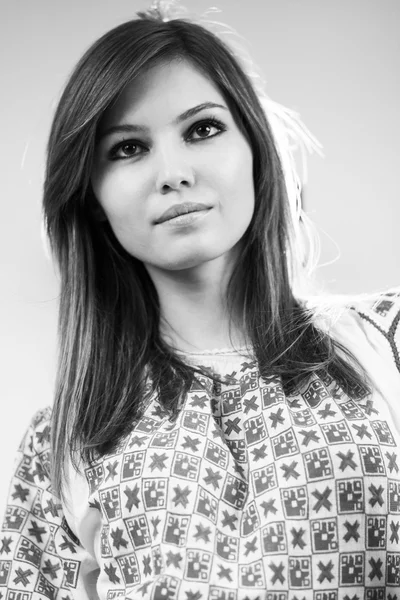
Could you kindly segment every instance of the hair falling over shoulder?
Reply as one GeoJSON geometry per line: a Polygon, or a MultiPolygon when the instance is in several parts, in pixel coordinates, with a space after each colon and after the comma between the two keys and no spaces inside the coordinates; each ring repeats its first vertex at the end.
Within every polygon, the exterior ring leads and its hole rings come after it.
{"type": "Polygon", "coordinates": [[[296,293],[304,270],[304,254],[298,250],[299,215],[289,202],[287,171],[263,104],[252,82],[232,50],[207,27],[186,19],[165,19],[160,11],[152,10],[109,31],[88,49],[69,78],[55,113],[49,139],[43,205],[47,233],[60,276],[59,339],[58,369],[52,423],[53,488],[61,495],[65,475],[65,460],[70,457],[75,465],[81,458],[88,462],[114,448],[139,416],[147,399],[156,392],[165,408],[174,418],[179,410],[179,403],[196,378],[217,378],[214,374],[189,366],[164,342],[159,333],[160,309],[156,290],[143,264],[127,253],[117,241],[109,224],[96,218],[96,199],[89,183],[98,123],[107,107],[117,98],[126,85],[155,64],[178,57],[189,61],[218,86],[237,123],[251,144],[254,160],[255,211],[243,241],[243,249],[230,279],[227,298],[230,307],[242,306],[245,327],[253,346],[261,376],[280,375],[287,393],[295,392],[313,372],[329,372],[351,397],[366,386],[366,375],[350,353],[317,327],[313,311],[307,308],[296,293]]]}

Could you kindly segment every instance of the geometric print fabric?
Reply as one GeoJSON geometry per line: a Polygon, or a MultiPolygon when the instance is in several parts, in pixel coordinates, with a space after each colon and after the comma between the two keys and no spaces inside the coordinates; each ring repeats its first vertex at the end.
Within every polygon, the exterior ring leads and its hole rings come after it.
{"type": "MultiPolygon", "coordinates": [[[[298,394],[286,397],[279,377],[261,378],[253,357],[236,356],[233,369],[224,374],[230,383],[214,385],[206,376],[201,379],[205,389],[195,383],[188,394],[177,421],[171,424],[156,397],[150,401],[143,416],[113,454],[106,455],[83,470],[88,496],[82,499],[82,523],[90,521],[93,531],[100,530],[93,560],[66,520],[62,503],[52,492],[47,473],[49,458],[49,408],[36,415],[20,449],[20,456],[10,489],[10,495],[0,540],[0,598],[11,600],[118,598],[165,600],[400,600],[400,436],[377,397],[360,391],[361,400],[351,400],[331,376],[316,372],[298,394]],[[89,592],[85,578],[90,569],[97,569],[97,592],[89,592]]],[[[394,349],[400,306],[399,297],[386,296],[361,316],[374,323],[394,349]]]]}

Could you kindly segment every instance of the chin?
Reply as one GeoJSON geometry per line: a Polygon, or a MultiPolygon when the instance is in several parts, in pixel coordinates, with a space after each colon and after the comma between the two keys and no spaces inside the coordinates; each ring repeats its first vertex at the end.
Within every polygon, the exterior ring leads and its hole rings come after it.
{"type": "Polygon", "coordinates": [[[202,259],[197,257],[195,258],[191,258],[185,257],[184,259],[180,259],[175,261],[170,261],[167,263],[165,263],[160,267],[166,270],[175,271],[186,270],[198,267],[212,259],[208,258],[202,259]]]}
{"type": "Polygon", "coordinates": [[[176,258],[176,260],[169,260],[168,263],[164,263],[161,267],[170,270],[185,270],[199,267],[222,257],[223,257],[227,260],[231,255],[232,248],[224,249],[216,248],[214,252],[208,249],[203,252],[196,252],[191,255],[187,253],[182,257],[176,258]]]}

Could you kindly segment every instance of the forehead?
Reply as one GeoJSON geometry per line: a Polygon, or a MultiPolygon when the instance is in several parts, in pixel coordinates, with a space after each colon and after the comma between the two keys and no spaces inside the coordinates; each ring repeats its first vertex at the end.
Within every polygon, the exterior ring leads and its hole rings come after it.
{"type": "Polygon", "coordinates": [[[175,116],[192,107],[207,101],[212,101],[225,104],[223,97],[216,84],[203,74],[201,70],[185,60],[175,60],[155,65],[137,77],[129,84],[125,88],[113,105],[105,113],[102,120],[102,126],[134,120],[148,126],[154,126],[159,119],[165,120],[165,118],[172,120],[175,116]]]}

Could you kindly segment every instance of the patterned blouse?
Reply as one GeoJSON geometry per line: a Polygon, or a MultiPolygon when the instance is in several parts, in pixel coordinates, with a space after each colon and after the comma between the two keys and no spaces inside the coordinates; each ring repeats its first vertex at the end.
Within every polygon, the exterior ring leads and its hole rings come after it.
{"type": "Polygon", "coordinates": [[[0,598],[6,600],[151,600],[400,600],[400,289],[344,310],[330,331],[356,354],[375,382],[373,393],[352,401],[332,377],[320,374],[311,377],[297,395],[285,395],[279,377],[261,378],[253,356],[225,351],[187,355],[188,359],[229,376],[229,383],[215,385],[204,376],[205,390],[197,384],[190,389],[177,422],[171,424],[156,397],[149,402],[145,413],[115,452],[76,472],[71,467],[65,503],[54,495],[48,477],[50,408],[36,414],[20,446],[0,539],[0,598]]]}

